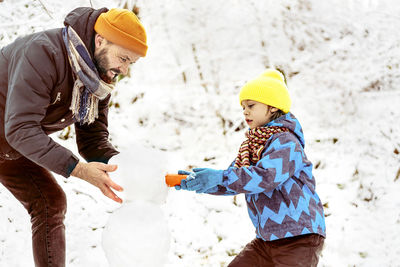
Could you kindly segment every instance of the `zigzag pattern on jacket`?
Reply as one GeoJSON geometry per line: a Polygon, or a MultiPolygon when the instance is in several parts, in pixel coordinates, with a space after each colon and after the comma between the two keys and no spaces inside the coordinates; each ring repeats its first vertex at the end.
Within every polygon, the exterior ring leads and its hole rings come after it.
{"type": "Polygon", "coordinates": [[[311,233],[315,233],[325,236],[325,224],[323,206],[315,190],[315,179],[312,173],[312,164],[307,158],[304,152],[304,141],[303,132],[300,124],[293,114],[289,113],[271,122],[266,126],[280,126],[288,128],[290,132],[274,134],[266,143],[262,157],[255,165],[248,167],[236,168],[231,165],[224,173],[224,184],[208,193],[229,195],[245,193],[249,215],[256,229],[257,236],[267,241],[311,233]]]}

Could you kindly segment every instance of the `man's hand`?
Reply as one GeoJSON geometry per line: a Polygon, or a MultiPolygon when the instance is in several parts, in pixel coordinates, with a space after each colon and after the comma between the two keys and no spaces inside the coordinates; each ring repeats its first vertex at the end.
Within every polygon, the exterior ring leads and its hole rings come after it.
{"type": "Polygon", "coordinates": [[[107,172],[112,172],[117,169],[117,165],[109,165],[102,163],[98,162],[94,162],[86,163],[78,162],[75,168],[72,172],[71,175],[82,179],[95,186],[99,188],[104,195],[117,202],[122,203],[122,199],[121,199],[111,190],[114,189],[118,191],[123,191],[123,188],[112,181],[107,172]]]}

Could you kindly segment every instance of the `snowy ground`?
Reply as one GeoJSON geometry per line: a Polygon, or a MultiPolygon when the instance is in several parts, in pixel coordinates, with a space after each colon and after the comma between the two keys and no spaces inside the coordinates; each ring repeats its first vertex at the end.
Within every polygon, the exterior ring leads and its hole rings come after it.
{"type": "MultiPolygon", "coordinates": [[[[135,2],[140,8],[140,15],[148,33],[149,55],[133,66],[131,79],[122,80],[113,96],[113,105],[110,112],[110,129],[112,142],[122,150],[129,149],[132,143],[137,142],[168,153],[173,160],[169,170],[200,166],[224,168],[234,159],[245,130],[237,97],[240,86],[263,71],[265,67],[271,65],[285,71],[293,103],[292,111],[303,125],[306,141],[306,153],[313,162],[318,194],[325,205],[327,236],[325,248],[319,266],[399,266],[400,244],[400,196],[400,128],[399,124],[400,82],[400,38],[397,33],[400,25],[400,4],[394,0],[350,0],[320,1],[314,0],[280,1],[234,0],[229,2],[221,0],[121,1],[53,1],[5,0],[0,2],[0,46],[9,43],[19,35],[54,27],[61,27],[63,17],[76,6],[87,5],[114,7],[127,3],[130,8],[135,2]],[[40,1],[46,6],[48,13],[43,9],[40,1]]],[[[209,196],[171,190],[164,208],[172,233],[172,242],[169,257],[169,267],[226,266],[248,241],[254,238],[253,228],[248,217],[243,196],[231,197],[209,196]]],[[[110,214],[118,207],[90,185],[74,178],[67,179],[56,177],[68,195],[67,232],[67,266],[89,266],[106,267],[107,263],[101,247],[101,234],[110,214]]],[[[32,266],[29,218],[23,207],[0,185],[0,266],[32,266]]],[[[54,139],[76,152],[73,135],[65,141],[56,133],[54,139]]]]}

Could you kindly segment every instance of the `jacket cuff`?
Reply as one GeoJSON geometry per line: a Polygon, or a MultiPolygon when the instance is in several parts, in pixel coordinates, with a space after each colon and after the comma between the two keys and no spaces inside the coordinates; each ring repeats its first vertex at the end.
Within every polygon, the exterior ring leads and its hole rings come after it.
{"type": "Polygon", "coordinates": [[[67,166],[65,171],[63,172],[65,173],[61,173],[61,175],[67,178],[71,175],[72,172],[75,168],[79,161],[79,159],[74,155],[72,155],[69,159],[66,165],[67,166]]]}
{"type": "Polygon", "coordinates": [[[119,152],[115,150],[109,150],[104,154],[100,156],[98,155],[95,157],[85,159],[88,161],[86,162],[99,162],[103,163],[108,164],[108,161],[114,156],[118,154],[119,154],[119,152]]]}

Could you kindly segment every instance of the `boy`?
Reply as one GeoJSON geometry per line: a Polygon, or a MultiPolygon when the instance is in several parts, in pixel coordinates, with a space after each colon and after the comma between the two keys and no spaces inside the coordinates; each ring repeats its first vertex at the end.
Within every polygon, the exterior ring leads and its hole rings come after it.
{"type": "Polygon", "coordinates": [[[242,143],[237,158],[227,170],[217,170],[206,168],[195,168],[192,173],[184,171],[178,171],[182,174],[190,174],[189,178],[182,180],[181,185],[175,188],[218,195],[224,195],[245,194],[249,215],[256,229],[256,238],[247,245],[227,267],[283,266],[317,266],[319,255],[322,249],[325,237],[325,224],[322,204],[315,190],[315,180],[312,173],[312,164],[307,158],[304,152],[304,139],[302,129],[298,120],[290,112],[291,100],[282,74],[275,70],[269,69],[255,79],[250,81],[243,86],[239,95],[240,103],[243,108],[245,119],[250,128],[246,134],[247,139],[242,143]]]}

